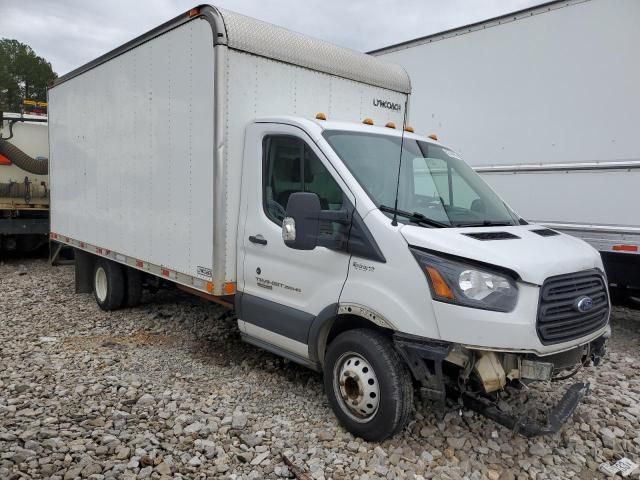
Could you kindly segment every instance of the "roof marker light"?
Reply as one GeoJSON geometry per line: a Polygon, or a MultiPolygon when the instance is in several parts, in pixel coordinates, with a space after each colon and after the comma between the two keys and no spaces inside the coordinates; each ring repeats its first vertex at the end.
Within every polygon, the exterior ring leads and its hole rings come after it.
{"type": "Polygon", "coordinates": [[[395,123],[393,122],[389,122],[384,126],[387,128],[395,129],[396,127],[395,123]]]}
{"type": "Polygon", "coordinates": [[[194,17],[198,15],[199,13],[199,9],[197,8],[191,8],[188,13],[188,17],[194,17]]]}
{"type": "Polygon", "coordinates": [[[374,125],[374,123],[372,119],[370,118],[365,118],[362,122],[363,124],[370,125],[374,125]]]}
{"type": "Polygon", "coordinates": [[[411,133],[414,133],[414,128],[410,126],[405,126],[404,131],[411,133]]]}
{"type": "Polygon", "coordinates": [[[315,117],[317,120],[321,120],[326,121],[327,119],[326,115],[322,112],[318,112],[315,117]]]}
{"type": "Polygon", "coordinates": [[[432,134],[428,135],[428,137],[429,138],[435,141],[438,141],[438,138],[436,134],[432,134]]]}

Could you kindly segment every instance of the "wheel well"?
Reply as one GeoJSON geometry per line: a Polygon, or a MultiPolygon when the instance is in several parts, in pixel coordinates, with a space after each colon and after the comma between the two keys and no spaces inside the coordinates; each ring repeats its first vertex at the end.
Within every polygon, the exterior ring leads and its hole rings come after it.
{"type": "Polygon", "coordinates": [[[393,333],[392,330],[381,327],[362,317],[350,314],[338,315],[324,325],[318,337],[318,360],[322,366],[324,363],[324,358],[327,346],[340,334],[350,330],[363,328],[378,331],[390,337],[393,333]]]}
{"type": "Polygon", "coordinates": [[[95,263],[98,257],[90,253],[80,249],[74,249],[74,254],[75,258],[74,262],[75,268],[75,293],[91,293],[93,290],[93,271],[95,263]]]}

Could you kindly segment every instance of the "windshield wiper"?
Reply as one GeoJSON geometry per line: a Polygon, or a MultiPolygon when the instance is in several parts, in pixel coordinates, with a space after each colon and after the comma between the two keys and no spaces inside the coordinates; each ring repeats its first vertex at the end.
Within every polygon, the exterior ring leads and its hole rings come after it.
{"type": "Polygon", "coordinates": [[[390,207],[384,205],[380,205],[379,208],[381,211],[398,215],[407,218],[411,221],[415,223],[427,225],[437,228],[446,228],[450,227],[450,225],[433,220],[427,217],[422,214],[417,212],[413,212],[413,213],[390,207]]]}

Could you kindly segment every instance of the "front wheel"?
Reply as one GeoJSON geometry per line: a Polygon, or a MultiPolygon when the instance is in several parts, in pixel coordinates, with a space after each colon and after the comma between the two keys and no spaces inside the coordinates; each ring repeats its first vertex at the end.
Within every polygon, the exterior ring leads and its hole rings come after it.
{"type": "Polygon", "coordinates": [[[403,429],[409,419],[413,402],[413,387],[408,369],[388,338],[379,332],[366,329],[355,329],[341,334],[330,343],[325,357],[324,374],[324,385],[332,409],[344,427],[353,434],[369,441],[382,441],[403,429]]]}

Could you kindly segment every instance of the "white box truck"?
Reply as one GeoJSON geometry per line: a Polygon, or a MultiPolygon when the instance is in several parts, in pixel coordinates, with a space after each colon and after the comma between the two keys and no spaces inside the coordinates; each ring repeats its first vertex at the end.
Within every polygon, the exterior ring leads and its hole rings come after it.
{"type": "Polygon", "coordinates": [[[616,293],[636,295],[640,286],[640,216],[636,207],[640,202],[640,139],[640,62],[637,55],[640,42],[640,3],[636,0],[562,0],[548,3],[496,18],[369,52],[379,57],[405,66],[412,80],[412,120],[417,131],[434,133],[462,154],[493,188],[526,219],[581,238],[601,252],[609,281],[617,286],[616,293]]]}
{"type": "Polygon", "coordinates": [[[162,281],[235,309],[240,335],[246,341],[323,372],[327,396],[336,415],[349,431],[368,440],[382,440],[403,428],[411,413],[415,381],[424,394],[443,403],[449,395],[526,436],[557,431],[589,389],[580,381],[569,388],[545,422],[507,415],[494,405],[503,390],[538,380],[550,380],[602,357],[609,332],[609,298],[600,255],[583,241],[521,221],[453,150],[416,134],[405,124],[410,88],[409,78],[401,67],[211,6],[199,6],[58,80],[49,92],[52,201],[51,238],[76,249],[76,290],[93,293],[100,307],[109,310],[139,303],[142,284],[162,281]]]}

